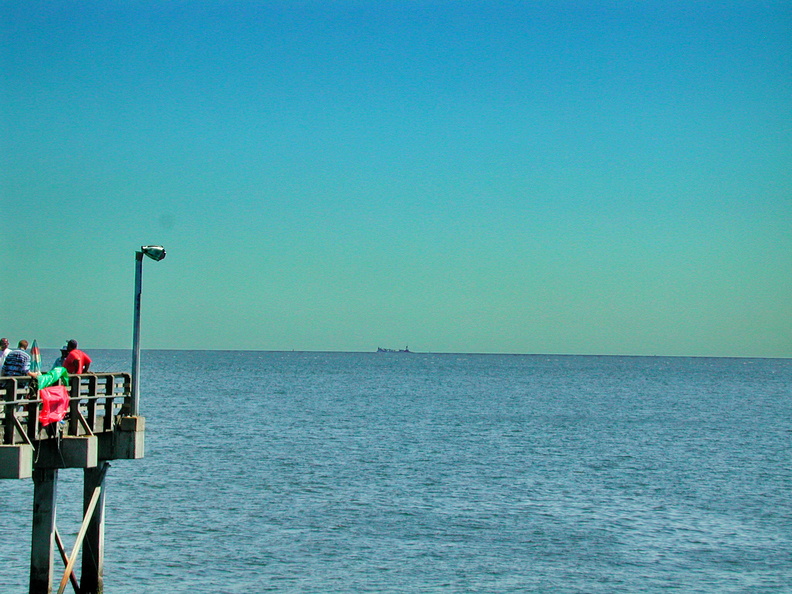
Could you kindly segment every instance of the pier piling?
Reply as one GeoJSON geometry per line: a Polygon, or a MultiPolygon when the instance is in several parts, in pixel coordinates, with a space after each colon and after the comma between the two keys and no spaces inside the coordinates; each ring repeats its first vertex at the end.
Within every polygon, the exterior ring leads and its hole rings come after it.
{"type": "Polygon", "coordinates": [[[53,574],[53,549],[55,538],[56,504],[58,470],[51,468],[42,468],[33,470],[34,492],[31,546],[31,558],[29,590],[30,594],[50,593],[53,574]]]}
{"type": "Polygon", "coordinates": [[[80,586],[81,593],[86,594],[101,593],[103,589],[104,533],[104,522],[105,490],[103,486],[104,476],[109,465],[107,462],[100,462],[97,468],[84,469],[84,488],[83,492],[84,504],[84,513],[88,513],[91,500],[98,488],[99,490],[98,500],[89,521],[83,544],[80,586]]]}

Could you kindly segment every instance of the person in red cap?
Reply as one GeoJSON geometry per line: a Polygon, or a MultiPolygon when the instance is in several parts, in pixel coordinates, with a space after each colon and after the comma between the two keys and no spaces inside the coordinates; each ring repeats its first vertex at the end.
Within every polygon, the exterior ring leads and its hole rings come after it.
{"type": "Polygon", "coordinates": [[[63,362],[63,365],[70,374],[79,374],[88,372],[92,361],[90,357],[85,353],[77,348],[78,344],[76,340],[73,339],[68,341],[66,348],[67,354],[63,362]]]}

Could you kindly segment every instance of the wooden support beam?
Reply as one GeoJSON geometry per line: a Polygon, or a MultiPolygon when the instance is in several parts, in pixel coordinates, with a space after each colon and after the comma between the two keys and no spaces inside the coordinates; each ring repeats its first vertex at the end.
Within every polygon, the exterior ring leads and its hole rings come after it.
{"type": "Polygon", "coordinates": [[[28,444],[19,444],[15,445],[0,445],[0,479],[12,479],[31,478],[33,470],[33,461],[35,453],[32,445],[28,444]]]}
{"type": "Polygon", "coordinates": [[[33,446],[33,444],[29,437],[25,432],[25,430],[18,418],[14,414],[12,417],[15,426],[19,434],[28,445],[33,446]]]}
{"type": "Polygon", "coordinates": [[[65,588],[69,581],[69,577],[75,564],[86,534],[95,509],[102,493],[102,485],[106,472],[110,465],[103,462],[102,469],[97,477],[97,485],[94,489],[87,507],[83,521],[75,542],[65,570],[58,589],[58,594],[63,594],[65,588]]]}
{"type": "Polygon", "coordinates": [[[88,422],[79,410],[79,408],[77,412],[79,421],[85,431],[85,435],[92,436],[94,435],[93,428],[95,425],[95,400],[89,401],[94,405],[93,409],[93,413],[94,421],[93,420],[89,426],[88,422]]]}
{"type": "MultiPolygon", "coordinates": [[[[61,538],[59,532],[55,526],[54,536],[60,555],[65,567],[68,563],[68,558],[66,554],[65,548],[61,538]]],[[[73,587],[75,593],[79,594],[79,585],[73,570],[70,575],[70,580],[73,587]]]]}
{"type": "Polygon", "coordinates": [[[1,385],[4,391],[5,413],[3,444],[14,444],[13,437],[14,427],[13,420],[15,416],[16,407],[13,403],[16,399],[16,378],[4,378],[1,385]]]}
{"type": "Polygon", "coordinates": [[[65,436],[60,441],[49,439],[40,441],[37,453],[37,459],[34,467],[71,468],[91,468],[96,467],[98,460],[98,438],[94,436],[83,436],[79,437],[65,436]]]}
{"type": "Polygon", "coordinates": [[[31,560],[29,590],[29,594],[50,594],[53,571],[53,548],[55,528],[57,484],[58,470],[50,468],[42,468],[33,470],[34,494],[31,551],[31,560]]]}
{"type": "Polygon", "coordinates": [[[70,402],[68,426],[68,435],[79,436],[78,430],[79,420],[78,421],[79,411],[79,403],[81,396],[81,380],[79,376],[72,376],[70,379],[70,402]]]}
{"type": "MultiPolygon", "coordinates": [[[[84,541],[82,555],[82,563],[79,593],[84,594],[101,594],[103,590],[104,534],[104,518],[105,496],[106,489],[102,488],[95,508],[89,522],[84,541]]],[[[97,488],[101,487],[108,463],[104,461],[100,461],[97,467],[84,470],[84,510],[87,515],[94,492],[97,488]]]]}

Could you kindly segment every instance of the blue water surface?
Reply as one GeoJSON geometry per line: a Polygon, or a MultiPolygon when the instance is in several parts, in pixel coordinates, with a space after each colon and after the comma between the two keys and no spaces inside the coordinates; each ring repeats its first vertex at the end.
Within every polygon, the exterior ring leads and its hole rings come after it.
{"type": "MultiPolygon", "coordinates": [[[[143,355],[141,412],[147,419],[145,459],[113,462],[107,477],[105,591],[109,593],[390,592],[790,592],[792,582],[792,360],[765,359],[349,353],[146,351],[143,355]]],[[[32,481],[0,481],[0,592],[27,592],[32,481]]],[[[60,471],[58,524],[69,549],[79,529],[82,471],[60,471]]],[[[129,351],[91,351],[96,371],[129,370],[129,351]]]]}

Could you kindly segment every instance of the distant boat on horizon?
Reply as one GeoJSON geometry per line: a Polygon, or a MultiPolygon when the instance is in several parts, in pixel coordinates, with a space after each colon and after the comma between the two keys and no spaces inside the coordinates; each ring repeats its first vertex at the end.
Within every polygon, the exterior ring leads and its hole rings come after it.
{"type": "Polygon", "coordinates": [[[406,346],[405,349],[391,349],[379,347],[377,349],[378,354],[379,353],[411,353],[408,346],[406,346]]]}

